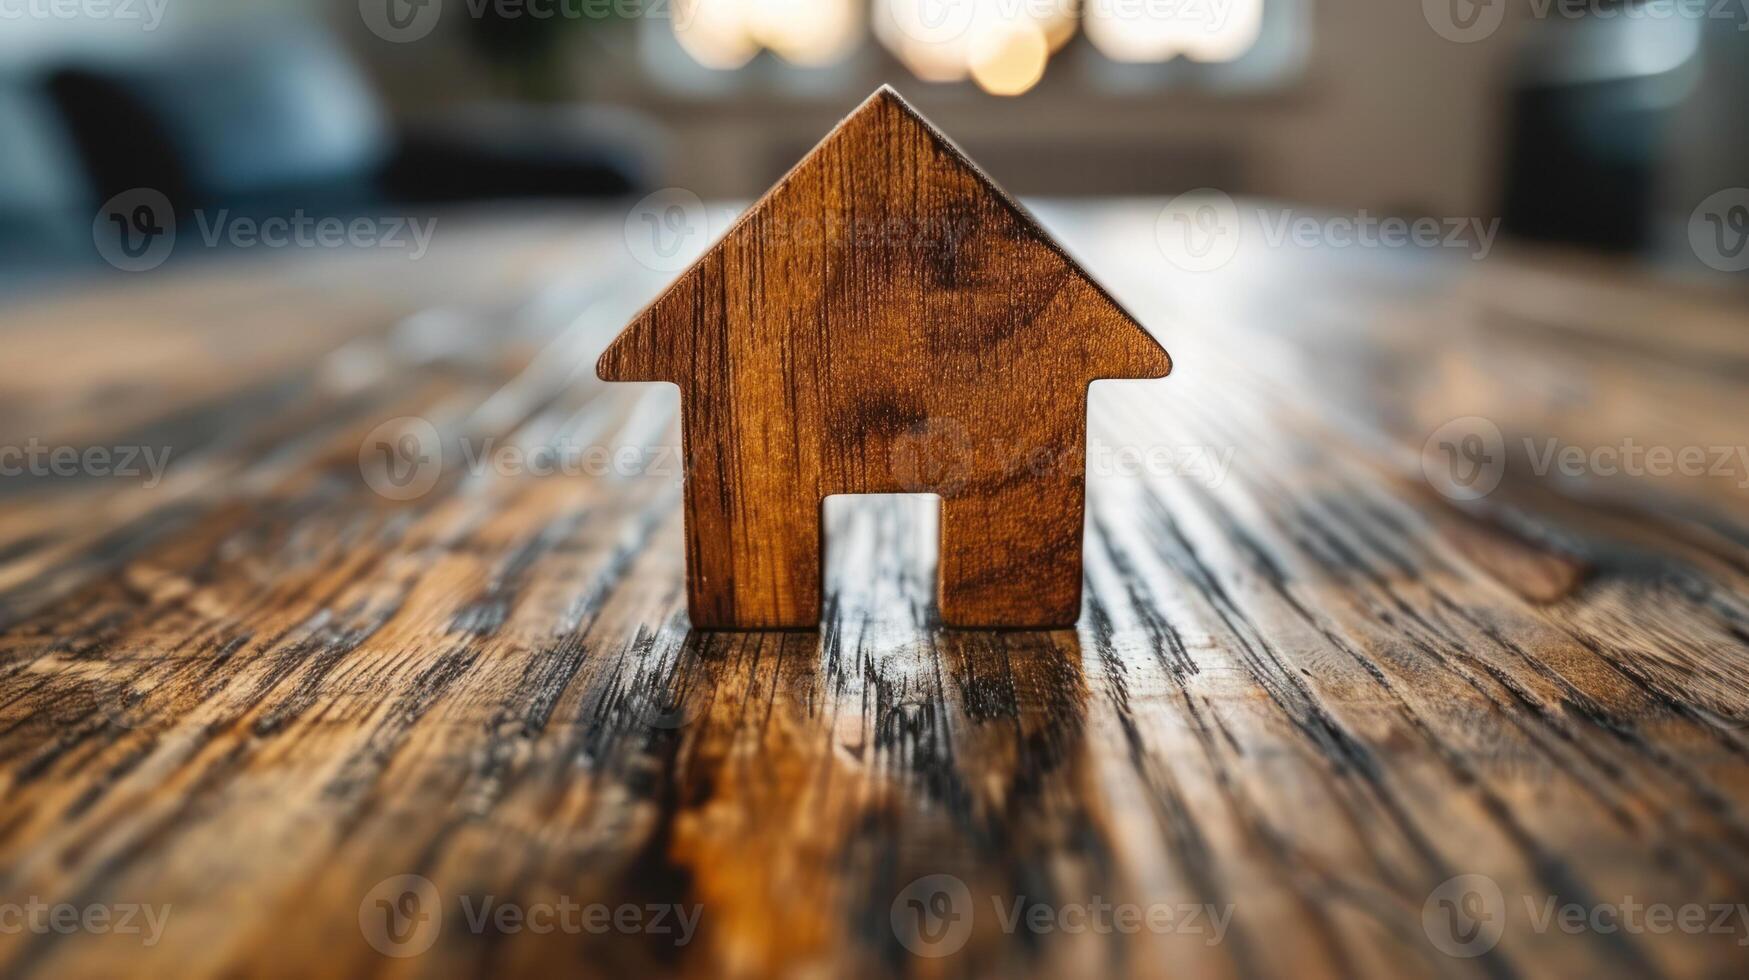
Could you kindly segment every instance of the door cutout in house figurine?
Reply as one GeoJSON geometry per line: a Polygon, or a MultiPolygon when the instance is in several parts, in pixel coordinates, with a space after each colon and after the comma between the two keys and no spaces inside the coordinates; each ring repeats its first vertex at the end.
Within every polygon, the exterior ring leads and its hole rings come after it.
{"type": "Polygon", "coordinates": [[[938,494],[843,494],[827,496],[821,507],[825,601],[841,618],[870,625],[906,626],[938,620],[937,577],[939,558],[939,523],[942,501],[938,494]]]}

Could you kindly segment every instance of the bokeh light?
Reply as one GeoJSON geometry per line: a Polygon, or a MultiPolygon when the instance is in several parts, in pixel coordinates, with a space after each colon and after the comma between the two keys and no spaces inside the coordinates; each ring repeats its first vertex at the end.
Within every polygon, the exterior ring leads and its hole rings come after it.
{"type": "Polygon", "coordinates": [[[1033,87],[1042,76],[1050,54],[1068,42],[1076,31],[1079,0],[874,0],[873,17],[876,36],[920,79],[939,82],[956,81],[970,76],[988,92],[1015,96],[1033,87]]]}
{"type": "Polygon", "coordinates": [[[729,70],[744,66],[759,52],[760,46],[753,34],[753,0],[675,0],[674,33],[681,47],[701,65],[712,69],[729,70]]]}
{"type": "Polygon", "coordinates": [[[1086,0],[1085,31],[1097,50],[1113,60],[1127,62],[1159,62],[1178,56],[1206,62],[1232,60],[1247,51],[1256,42],[1261,29],[1263,0],[1231,0],[1226,4],[1139,4],[1129,0],[1086,0]]]}
{"type": "Polygon", "coordinates": [[[1050,52],[1045,32],[1039,25],[1029,20],[1021,20],[981,32],[974,37],[968,51],[968,67],[973,78],[980,87],[994,95],[1010,96],[1024,93],[1033,87],[1043,75],[1050,52]]]}
{"type": "Polygon", "coordinates": [[[753,39],[790,62],[805,66],[821,66],[837,61],[851,52],[864,35],[861,0],[743,0],[751,3],[751,26],[753,39]]]}
{"type": "Polygon", "coordinates": [[[1222,4],[1154,4],[1123,0],[676,0],[674,30],[683,48],[704,66],[727,70],[742,67],[764,48],[799,66],[820,66],[839,61],[853,51],[865,33],[864,7],[876,38],[921,81],[952,82],[970,78],[993,95],[1018,95],[1033,88],[1042,77],[1051,55],[1062,49],[1084,24],[1091,43],[1109,59],[1127,62],[1165,61],[1178,56],[1208,63],[1235,59],[1255,45],[1262,26],[1263,0],[1227,0],[1222,4]]]}
{"type": "Polygon", "coordinates": [[[1081,0],[1028,0],[1027,10],[1033,20],[1042,29],[1051,53],[1059,51],[1075,36],[1079,23],[1081,0]]]}

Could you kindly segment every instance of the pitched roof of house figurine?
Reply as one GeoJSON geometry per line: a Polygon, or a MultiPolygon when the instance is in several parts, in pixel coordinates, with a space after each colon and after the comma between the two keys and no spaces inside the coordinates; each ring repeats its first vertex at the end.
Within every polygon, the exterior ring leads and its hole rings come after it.
{"type": "Polygon", "coordinates": [[[943,502],[940,603],[943,619],[952,626],[1045,628],[1071,625],[1079,613],[1087,384],[1099,379],[1164,377],[1172,366],[1165,351],[1030,215],[891,89],[884,86],[840,124],[614,341],[597,364],[604,381],[671,381],[682,388],[689,606],[694,627],[732,629],[813,627],[820,618],[821,503],[841,493],[937,493],[943,502]]]}

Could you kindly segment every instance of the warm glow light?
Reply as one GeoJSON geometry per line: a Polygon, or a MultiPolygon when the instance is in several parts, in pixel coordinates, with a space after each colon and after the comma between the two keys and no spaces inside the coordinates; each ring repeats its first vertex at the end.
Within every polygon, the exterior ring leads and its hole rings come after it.
{"type": "Polygon", "coordinates": [[[933,45],[908,39],[901,39],[895,52],[903,64],[919,79],[928,82],[953,82],[965,79],[969,72],[964,51],[957,46],[933,45]]]}
{"type": "Polygon", "coordinates": [[[819,66],[839,60],[851,51],[861,36],[862,25],[857,0],[752,0],[752,33],[756,40],[793,63],[806,66],[819,66]]]}
{"type": "MultiPolygon", "coordinates": [[[[934,82],[958,81],[970,75],[985,91],[1012,96],[1038,84],[1051,55],[1070,41],[1083,20],[1091,42],[1110,59],[1129,62],[1164,61],[1178,56],[1205,62],[1231,61],[1250,49],[1260,36],[1264,0],[1224,0],[1220,3],[1142,2],[1135,0],[869,0],[875,36],[919,79],[934,82]]],[[[739,69],[765,48],[798,65],[819,66],[838,61],[851,52],[862,36],[861,0],[674,0],[674,31],[682,47],[699,63],[715,69],[739,69]]]]}
{"type": "Polygon", "coordinates": [[[1006,96],[1019,95],[1032,88],[1042,76],[1050,53],[1046,35],[1039,25],[1028,19],[979,32],[970,46],[968,59],[971,75],[980,87],[992,94],[1006,96]]]}
{"type": "Polygon", "coordinates": [[[1100,51],[1114,60],[1130,62],[1163,61],[1179,55],[1200,61],[1228,61],[1240,56],[1256,42],[1261,28],[1263,0],[1231,0],[1226,4],[1142,4],[1127,0],[1086,0],[1085,28],[1089,38],[1100,51]]]}
{"type": "Polygon", "coordinates": [[[872,13],[875,35],[919,79],[931,82],[948,82],[963,79],[967,74],[963,29],[969,26],[968,14],[979,0],[874,0],[872,13]]]}
{"type": "Polygon", "coordinates": [[[1030,17],[1043,31],[1051,52],[1055,53],[1074,37],[1079,23],[1080,0],[1028,0],[1027,12],[1030,17]]]}
{"type": "Polygon", "coordinates": [[[753,0],[674,0],[674,33],[680,45],[700,64],[710,68],[726,70],[742,67],[759,52],[759,44],[753,33],[753,0]]]}
{"type": "Polygon", "coordinates": [[[1037,83],[1051,52],[1065,44],[1075,33],[1079,0],[875,0],[873,13],[876,36],[918,77],[927,81],[956,81],[970,74],[987,90],[1016,95],[1037,83]],[[1045,46],[1042,59],[1036,55],[1039,44],[1045,46]]]}

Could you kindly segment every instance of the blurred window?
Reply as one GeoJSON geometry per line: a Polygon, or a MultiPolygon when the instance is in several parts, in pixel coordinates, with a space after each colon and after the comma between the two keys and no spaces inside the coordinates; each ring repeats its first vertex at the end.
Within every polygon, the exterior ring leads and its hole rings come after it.
{"type": "Polygon", "coordinates": [[[995,95],[1020,95],[1056,73],[1070,73],[1098,91],[1140,91],[1178,87],[1233,89],[1268,87],[1289,80],[1303,61],[1309,0],[668,0],[665,16],[644,18],[642,30],[643,63],[664,88],[696,95],[772,92],[783,94],[835,93],[899,68],[921,82],[969,83],[995,95]]]}

